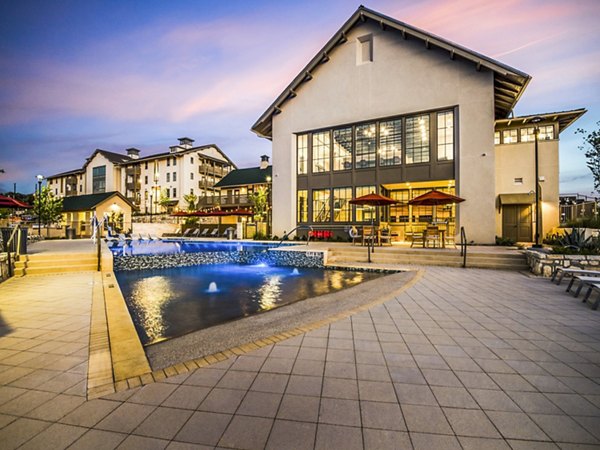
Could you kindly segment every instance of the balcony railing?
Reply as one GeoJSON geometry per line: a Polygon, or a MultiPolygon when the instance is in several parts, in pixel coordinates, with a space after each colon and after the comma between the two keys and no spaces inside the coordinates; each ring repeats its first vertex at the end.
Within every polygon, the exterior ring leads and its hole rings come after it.
{"type": "Polygon", "coordinates": [[[246,195],[239,195],[237,196],[225,197],[221,197],[221,205],[225,205],[230,206],[234,205],[241,206],[247,206],[252,204],[252,202],[250,196],[246,195]]]}

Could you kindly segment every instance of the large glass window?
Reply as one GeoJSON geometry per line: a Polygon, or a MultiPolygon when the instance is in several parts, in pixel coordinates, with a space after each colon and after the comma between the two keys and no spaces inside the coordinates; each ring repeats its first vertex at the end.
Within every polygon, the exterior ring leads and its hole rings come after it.
{"type": "Polygon", "coordinates": [[[418,116],[407,117],[406,122],[406,163],[408,164],[429,162],[429,115],[420,115],[418,116]]]}
{"type": "Polygon", "coordinates": [[[333,188],[333,222],[349,222],[352,220],[351,211],[351,206],[349,202],[352,198],[352,187],[345,187],[341,188],[333,188]]]}
{"type": "Polygon", "coordinates": [[[323,222],[329,222],[331,217],[330,194],[330,189],[319,189],[312,191],[312,199],[313,209],[312,214],[314,223],[323,222]]]}
{"type": "Polygon", "coordinates": [[[92,189],[93,193],[101,193],[106,191],[106,166],[100,166],[92,168],[92,180],[93,184],[92,189]]]}
{"type": "Polygon", "coordinates": [[[506,130],[503,130],[502,135],[503,140],[503,144],[506,144],[517,143],[518,140],[517,135],[517,129],[510,129],[506,130]]]}
{"type": "Polygon", "coordinates": [[[529,127],[527,128],[521,128],[520,132],[521,136],[521,142],[533,142],[535,138],[535,128],[533,127],[529,127]]]}
{"type": "Polygon", "coordinates": [[[401,165],[402,149],[402,121],[400,119],[396,120],[379,122],[379,134],[380,138],[379,157],[379,162],[380,166],[401,165]]]}
{"type": "Polygon", "coordinates": [[[355,167],[359,169],[375,167],[376,163],[376,124],[374,123],[357,125],[355,129],[356,157],[355,167]]]}
{"type": "Polygon", "coordinates": [[[500,132],[498,131],[497,130],[494,134],[494,143],[495,145],[499,145],[501,143],[500,136],[500,132]]]}
{"type": "Polygon", "coordinates": [[[308,134],[297,135],[297,174],[307,174],[308,145],[308,134]]]}
{"type": "Polygon", "coordinates": [[[308,222],[308,190],[297,190],[297,223],[304,223],[308,222]]]}
{"type": "Polygon", "coordinates": [[[331,148],[330,135],[329,131],[324,132],[314,133],[312,137],[312,173],[330,172],[330,150],[331,148]]]}
{"type": "Polygon", "coordinates": [[[439,161],[446,161],[453,160],[454,154],[454,116],[452,111],[437,113],[437,157],[439,161]]]}
{"type": "MultiPolygon", "coordinates": [[[[375,207],[367,206],[355,205],[355,216],[357,222],[369,222],[375,218],[375,207]]],[[[355,189],[355,196],[358,197],[372,193],[377,193],[376,186],[372,185],[368,186],[357,186],[355,189]]]]}
{"type": "Polygon", "coordinates": [[[333,131],[333,171],[348,170],[352,169],[352,127],[334,130],[333,131]]]}
{"type": "Polygon", "coordinates": [[[545,140],[554,139],[554,129],[553,125],[548,125],[544,126],[540,126],[539,129],[539,134],[538,139],[541,140],[545,140]]]}

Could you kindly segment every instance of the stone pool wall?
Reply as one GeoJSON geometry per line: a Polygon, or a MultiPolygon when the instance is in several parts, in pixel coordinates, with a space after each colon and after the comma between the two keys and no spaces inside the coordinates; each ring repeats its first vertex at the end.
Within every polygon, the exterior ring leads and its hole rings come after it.
{"type": "Polygon", "coordinates": [[[568,268],[579,268],[589,270],[600,270],[600,256],[592,255],[569,255],[553,254],[531,250],[525,252],[528,264],[532,273],[546,277],[550,277],[557,267],[568,268]]]}
{"type": "Polygon", "coordinates": [[[322,268],[325,263],[325,253],[320,251],[305,252],[301,251],[270,250],[258,252],[237,251],[227,252],[208,252],[153,255],[126,255],[113,257],[113,271],[120,271],[150,269],[158,269],[209,264],[225,264],[229,263],[240,264],[258,264],[262,263],[279,266],[322,268]]]}

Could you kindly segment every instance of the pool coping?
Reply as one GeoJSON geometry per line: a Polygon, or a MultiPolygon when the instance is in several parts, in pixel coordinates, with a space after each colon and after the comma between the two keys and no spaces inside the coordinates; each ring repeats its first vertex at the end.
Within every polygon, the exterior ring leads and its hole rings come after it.
{"type": "MultiPolygon", "coordinates": [[[[148,384],[220,362],[305,333],[341,320],[385,302],[413,286],[424,276],[424,269],[416,270],[404,270],[414,274],[410,279],[397,289],[385,293],[360,305],[322,319],[299,326],[198,358],[188,360],[160,369],[152,370],[147,356],[138,336],[124,299],[113,272],[102,272],[95,279],[92,298],[91,320],[87,392],[88,399],[96,398],[148,384]]],[[[343,266],[348,269],[374,269],[367,266],[343,266]]]]}

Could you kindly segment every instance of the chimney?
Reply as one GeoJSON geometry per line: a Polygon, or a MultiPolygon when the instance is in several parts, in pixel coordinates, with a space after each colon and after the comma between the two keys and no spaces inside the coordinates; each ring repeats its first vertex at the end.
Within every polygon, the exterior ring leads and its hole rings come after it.
{"type": "Polygon", "coordinates": [[[262,155],[261,158],[260,169],[263,170],[267,169],[269,165],[269,157],[266,155],[262,155]]]}
{"type": "Polygon", "coordinates": [[[126,148],[127,156],[130,157],[132,159],[138,159],[139,157],[140,150],[135,148],[128,148],[127,150],[126,148]]]}
{"type": "Polygon", "coordinates": [[[178,139],[179,141],[179,146],[184,149],[188,149],[192,148],[194,140],[190,138],[186,137],[183,137],[178,139]]]}

